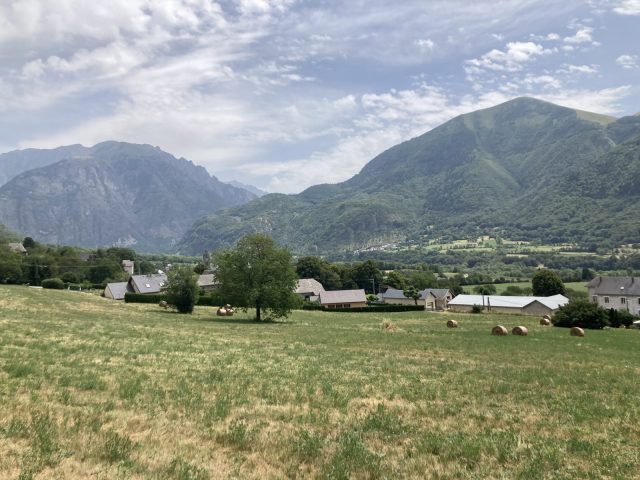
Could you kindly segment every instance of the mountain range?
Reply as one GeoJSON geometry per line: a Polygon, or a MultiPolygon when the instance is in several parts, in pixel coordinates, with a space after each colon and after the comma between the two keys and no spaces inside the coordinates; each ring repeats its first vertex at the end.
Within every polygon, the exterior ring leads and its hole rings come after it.
{"type": "Polygon", "coordinates": [[[183,253],[195,253],[230,246],[243,234],[263,231],[298,254],[327,254],[364,248],[391,242],[418,241],[435,238],[461,238],[483,234],[492,234],[514,239],[597,244],[636,242],[640,231],[637,214],[640,203],[640,116],[617,118],[572,109],[530,98],[518,98],[490,108],[459,116],[420,136],[393,147],[374,158],[354,177],[340,184],[314,186],[296,195],[269,194],[244,205],[218,211],[196,222],[176,247],[183,253]]]}
{"type": "Polygon", "coordinates": [[[640,229],[636,216],[640,205],[640,115],[617,118],[567,108],[530,98],[519,98],[493,107],[459,116],[418,137],[394,146],[368,162],[358,174],[343,183],[312,186],[298,195],[268,194],[239,183],[225,184],[199,166],[151,146],[109,141],[90,147],[72,145],[50,150],[21,150],[0,155],[0,222],[16,233],[42,242],[93,247],[116,245],[130,246],[141,251],[195,254],[230,246],[244,233],[265,232],[297,254],[333,254],[399,242],[419,243],[435,239],[457,239],[489,234],[511,239],[578,243],[598,246],[637,243],[640,229]]]}
{"type": "Polygon", "coordinates": [[[95,247],[116,245],[133,247],[142,251],[157,252],[168,252],[195,220],[218,209],[241,204],[256,198],[255,194],[222,182],[210,175],[204,168],[184,159],[178,159],[156,147],[110,141],[87,147],[76,145],[49,150],[25,150],[7,153],[0,157],[0,171],[5,178],[11,179],[0,188],[0,222],[12,230],[46,243],[95,247]]]}

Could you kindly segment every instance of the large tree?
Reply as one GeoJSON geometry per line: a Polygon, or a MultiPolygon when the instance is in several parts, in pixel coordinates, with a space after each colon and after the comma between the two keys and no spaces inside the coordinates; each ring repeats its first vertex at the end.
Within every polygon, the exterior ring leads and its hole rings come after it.
{"type": "Polygon", "coordinates": [[[167,284],[165,289],[166,291],[168,303],[176,308],[179,313],[188,314],[192,313],[198,300],[199,293],[199,289],[197,281],[198,277],[189,267],[174,267],[168,274],[167,284]]]}
{"type": "Polygon", "coordinates": [[[233,249],[221,252],[216,255],[217,277],[221,284],[220,297],[235,306],[246,310],[251,307],[255,307],[257,321],[263,320],[262,313],[274,318],[286,317],[297,303],[298,300],[294,292],[298,278],[294,268],[291,254],[288,250],[278,247],[270,237],[262,234],[253,234],[241,238],[233,249]]]}
{"type": "Polygon", "coordinates": [[[558,294],[564,295],[566,292],[564,284],[559,276],[555,271],[547,269],[540,269],[534,274],[532,281],[532,291],[534,296],[552,296],[558,294]]]}

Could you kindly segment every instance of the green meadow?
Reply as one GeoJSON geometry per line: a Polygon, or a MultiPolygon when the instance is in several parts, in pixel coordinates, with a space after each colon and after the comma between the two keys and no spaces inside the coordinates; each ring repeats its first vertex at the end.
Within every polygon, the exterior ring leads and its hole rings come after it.
{"type": "Polygon", "coordinates": [[[640,470],[640,330],[587,331],[585,338],[570,337],[566,329],[539,326],[537,317],[419,313],[344,314],[299,311],[284,322],[257,324],[250,320],[251,313],[217,318],[213,308],[198,307],[194,315],[182,316],[152,305],[124,305],[89,294],[0,286],[0,479],[157,479],[278,478],[595,479],[636,479],[640,470]],[[529,337],[492,337],[489,330],[498,323],[510,329],[520,324],[529,327],[529,337]],[[446,329],[447,319],[459,320],[460,329],[446,329]],[[382,322],[394,323],[396,331],[380,329],[382,322]]]}

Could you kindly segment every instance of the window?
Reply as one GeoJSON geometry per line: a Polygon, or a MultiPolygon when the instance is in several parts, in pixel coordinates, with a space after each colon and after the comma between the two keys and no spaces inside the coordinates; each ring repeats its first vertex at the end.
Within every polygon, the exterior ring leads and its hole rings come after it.
{"type": "Polygon", "coordinates": [[[595,295],[591,297],[593,298],[592,299],[593,303],[597,303],[598,297],[599,296],[595,295]]]}
{"type": "Polygon", "coordinates": [[[604,303],[607,304],[609,303],[609,297],[606,297],[605,295],[604,299],[604,303]]]}
{"type": "Polygon", "coordinates": [[[625,297],[621,297],[621,304],[625,305],[624,304],[626,303],[626,299],[625,297]]]}

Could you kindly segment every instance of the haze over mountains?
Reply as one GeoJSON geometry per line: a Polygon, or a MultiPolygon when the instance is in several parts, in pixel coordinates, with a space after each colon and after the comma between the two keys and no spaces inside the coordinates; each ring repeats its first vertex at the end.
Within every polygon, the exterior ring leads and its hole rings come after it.
{"type": "Polygon", "coordinates": [[[519,98],[494,107],[459,116],[423,135],[389,149],[372,160],[356,176],[340,184],[314,186],[297,195],[271,194],[242,206],[217,212],[197,222],[178,245],[179,252],[190,253],[230,246],[242,235],[253,232],[265,232],[297,253],[334,253],[392,242],[443,236],[459,237],[491,233],[513,238],[558,242],[565,241],[588,243],[636,242],[639,232],[637,214],[640,201],[640,118],[636,116],[619,119],[575,110],[529,98],[519,98]]]}
{"type": "Polygon", "coordinates": [[[0,188],[0,222],[15,231],[47,243],[94,247],[116,245],[131,246],[142,251],[170,251],[173,245],[197,218],[221,208],[241,204],[256,198],[255,194],[219,181],[203,168],[183,159],[178,159],[156,147],[116,142],[105,142],[89,148],[76,145],[50,150],[26,150],[4,154],[0,160],[0,168],[5,178],[18,174],[0,188]]]}
{"type": "Polygon", "coordinates": [[[175,251],[189,255],[229,246],[246,233],[265,232],[298,254],[327,254],[375,246],[390,242],[419,241],[440,237],[460,238],[480,234],[500,235],[507,238],[602,245],[636,242],[640,231],[636,217],[640,202],[640,116],[616,118],[571,109],[529,98],[519,98],[491,108],[461,115],[423,135],[389,149],[372,160],[353,178],[335,185],[316,185],[297,195],[268,194],[258,198],[239,182],[240,189],[210,176],[204,168],[147,145],[107,142],[88,148],[77,144],[52,150],[26,150],[0,155],[0,179],[11,179],[0,188],[0,222],[21,235],[29,235],[42,242],[86,246],[128,245],[143,251],[175,251]]]}

